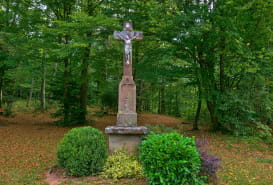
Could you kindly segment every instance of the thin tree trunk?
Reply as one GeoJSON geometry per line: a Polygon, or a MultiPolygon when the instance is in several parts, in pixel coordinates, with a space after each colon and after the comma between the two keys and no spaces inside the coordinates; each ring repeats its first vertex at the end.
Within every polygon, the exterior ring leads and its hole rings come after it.
{"type": "Polygon", "coordinates": [[[23,98],[23,89],[21,85],[19,87],[19,97],[22,98],[23,98]]]}
{"type": "Polygon", "coordinates": [[[200,98],[198,100],[198,104],[195,116],[195,119],[193,125],[193,129],[191,130],[199,130],[198,126],[198,122],[200,117],[200,113],[202,104],[202,102],[200,98]]]}
{"type": "Polygon", "coordinates": [[[43,112],[46,108],[46,100],[45,93],[46,95],[45,90],[46,82],[46,78],[45,63],[43,58],[42,65],[42,75],[41,86],[40,99],[40,103],[41,109],[43,112]]]}
{"type": "Polygon", "coordinates": [[[64,62],[64,73],[63,78],[64,76],[64,80],[63,84],[64,82],[63,97],[63,102],[64,108],[63,106],[64,110],[63,110],[64,112],[64,125],[67,124],[68,124],[69,120],[69,100],[68,96],[69,90],[69,86],[68,82],[69,74],[68,68],[69,64],[69,59],[67,58],[65,58],[63,62],[64,62]]]}
{"type": "Polygon", "coordinates": [[[162,83],[161,92],[161,113],[165,113],[166,111],[165,106],[166,108],[165,99],[165,88],[163,84],[162,83]]]}
{"type": "Polygon", "coordinates": [[[90,56],[91,56],[90,52],[91,48],[91,44],[88,44],[90,45],[86,48],[85,49],[84,57],[82,61],[81,79],[80,96],[80,106],[81,112],[80,110],[79,120],[81,123],[85,123],[86,121],[87,108],[88,92],[88,81],[89,83],[88,76],[88,72],[90,56]]]}
{"type": "Polygon", "coordinates": [[[3,100],[3,93],[2,84],[0,87],[0,108],[2,108],[3,100]]]}
{"type": "Polygon", "coordinates": [[[54,65],[54,69],[52,81],[53,80],[54,82],[55,78],[57,72],[58,66],[58,62],[55,62],[54,65]]]}
{"type": "MultiPolygon", "coordinates": [[[[54,70],[52,74],[52,77],[51,84],[54,83],[57,72],[58,66],[58,62],[55,62],[54,65],[54,70]]],[[[48,92],[48,94],[47,98],[48,104],[51,104],[52,103],[52,99],[54,95],[53,92],[48,92]]]]}
{"type": "Polygon", "coordinates": [[[219,63],[220,71],[220,88],[221,92],[224,92],[225,84],[224,85],[225,81],[225,74],[224,67],[223,54],[222,56],[221,54],[219,63]]]}
{"type": "Polygon", "coordinates": [[[178,92],[179,91],[175,90],[175,116],[179,117],[180,116],[179,109],[178,96],[178,92]]]}
{"type": "MultiPolygon", "coordinates": [[[[219,65],[220,71],[219,78],[220,76],[220,91],[223,92],[224,92],[225,86],[225,73],[224,58],[224,54],[221,54],[220,57],[219,65]]],[[[224,42],[225,42],[224,38],[221,38],[221,42],[220,40],[222,46],[221,49],[224,50],[225,48],[224,42]]]]}
{"type": "Polygon", "coordinates": [[[32,78],[32,80],[29,92],[29,97],[27,103],[27,108],[29,106],[32,100],[33,89],[34,85],[34,78],[32,78]]]}
{"type": "Polygon", "coordinates": [[[101,85],[99,80],[96,81],[97,86],[96,84],[96,89],[95,93],[97,98],[95,99],[97,100],[96,103],[98,105],[102,105],[102,100],[100,99],[102,99],[100,95],[100,87],[101,85]]]}
{"type": "Polygon", "coordinates": [[[158,113],[161,114],[165,113],[165,89],[163,84],[162,82],[159,88],[159,102],[158,113]]]}
{"type": "Polygon", "coordinates": [[[152,101],[151,100],[147,100],[146,103],[146,110],[147,112],[151,112],[152,110],[152,101]]]}
{"type": "Polygon", "coordinates": [[[202,96],[201,97],[202,93],[202,89],[201,80],[199,79],[197,80],[198,88],[198,93],[197,91],[198,95],[197,108],[195,116],[195,119],[193,125],[193,129],[191,130],[199,130],[198,126],[198,122],[200,117],[200,113],[202,105],[202,98],[201,100],[202,96]]]}
{"type": "Polygon", "coordinates": [[[136,109],[137,107],[137,112],[141,112],[142,110],[142,88],[143,84],[141,80],[139,80],[139,85],[137,91],[137,104],[136,109]]]}
{"type": "Polygon", "coordinates": [[[162,113],[161,112],[161,87],[159,87],[158,92],[158,114],[162,113]]]}
{"type": "Polygon", "coordinates": [[[207,107],[209,111],[212,125],[211,130],[213,131],[217,131],[221,130],[220,125],[218,121],[218,117],[215,112],[215,105],[214,101],[208,100],[207,103],[207,107]]]}

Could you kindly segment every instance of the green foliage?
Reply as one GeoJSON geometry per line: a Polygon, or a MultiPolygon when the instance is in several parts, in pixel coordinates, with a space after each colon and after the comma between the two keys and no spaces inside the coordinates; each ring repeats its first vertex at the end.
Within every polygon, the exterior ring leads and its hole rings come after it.
{"type": "Polygon", "coordinates": [[[154,134],[148,135],[147,139],[142,142],[140,146],[140,157],[145,174],[149,180],[150,184],[176,185],[187,184],[204,184],[202,180],[198,178],[197,174],[199,170],[201,163],[199,154],[195,145],[194,138],[185,137],[175,132],[171,133],[161,134],[154,134]]]}
{"type": "Polygon", "coordinates": [[[254,130],[269,130],[256,127],[259,122],[266,128],[266,124],[273,123],[272,113],[273,109],[272,40],[272,3],[267,0],[251,1],[243,0],[217,1],[213,0],[201,1],[163,1],[149,0],[145,1],[133,0],[92,0],[61,0],[21,1],[1,0],[0,6],[0,88],[3,96],[0,107],[5,103],[8,96],[29,99],[42,99],[42,78],[46,83],[45,96],[48,105],[51,98],[59,102],[60,108],[59,114],[64,119],[58,123],[63,126],[77,125],[86,123],[87,104],[113,110],[117,110],[118,86],[122,73],[123,43],[114,41],[112,35],[114,30],[122,30],[122,23],[129,20],[133,22],[134,30],[143,31],[144,38],[141,42],[133,42],[133,73],[136,84],[137,104],[138,111],[153,112],[181,117],[190,120],[195,118],[197,101],[201,99],[202,105],[200,118],[207,124],[210,115],[213,130],[220,131],[228,130],[235,135],[248,135],[254,130]],[[247,76],[257,76],[262,79],[254,87],[252,83],[258,81],[247,76]],[[246,90],[252,92],[252,96],[246,97],[246,90]],[[35,78],[35,83],[30,82],[35,78]]]}
{"type": "Polygon", "coordinates": [[[112,178],[116,180],[122,178],[140,178],[144,177],[140,163],[136,160],[135,156],[128,154],[123,150],[121,151],[117,151],[115,152],[110,156],[108,158],[103,169],[103,171],[101,174],[102,177],[108,178],[112,178]]]}
{"type": "Polygon", "coordinates": [[[250,74],[249,77],[242,79],[241,86],[238,90],[234,90],[231,92],[226,92],[219,96],[217,104],[218,104],[218,108],[219,121],[222,125],[222,127],[231,133],[236,136],[257,136],[261,138],[265,139],[271,136],[271,129],[266,125],[272,121],[273,102],[271,100],[263,87],[263,81],[260,76],[254,77],[250,74]],[[246,82],[251,79],[252,83],[246,82]],[[247,91],[244,89],[248,89],[247,91]]]}
{"type": "Polygon", "coordinates": [[[236,136],[248,135],[252,133],[251,125],[253,124],[254,116],[254,112],[249,109],[249,104],[246,103],[245,100],[240,97],[235,95],[236,94],[229,94],[229,95],[225,97],[223,95],[221,100],[223,103],[219,106],[218,110],[221,114],[220,121],[224,128],[226,129],[236,136]]]}
{"type": "Polygon", "coordinates": [[[273,159],[271,158],[264,159],[262,158],[257,158],[257,161],[263,163],[272,163],[273,165],[273,159]]]}
{"type": "Polygon", "coordinates": [[[101,171],[106,160],[107,155],[106,142],[105,138],[102,132],[94,128],[90,127],[83,127],[79,128],[74,128],[69,131],[64,137],[58,147],[57,156],[58,161],[61,166],[67,169],[70,175],[77,176],[84,176],[92,174],[96,174],[101,171]]]}
{"type": "Polygon", "coordinates": [[[255,134],[260,138],[264,140],[268,140],[267,139],[271,140],[272,136],[272,129],[268,126],[259,122],[256,122],[255,128],[256,128],[255,134]]]}

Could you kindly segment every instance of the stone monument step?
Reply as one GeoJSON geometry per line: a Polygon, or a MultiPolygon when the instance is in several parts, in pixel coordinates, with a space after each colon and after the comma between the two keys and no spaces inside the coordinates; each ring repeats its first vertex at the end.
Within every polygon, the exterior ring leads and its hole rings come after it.
{"type": "Polygon", "coordinates": [[[148,132],[147,128],[143,126],[109,126],[105,128],[105,133],[108,134],[117,134],[132,135],[147,134],[148,132]]]}

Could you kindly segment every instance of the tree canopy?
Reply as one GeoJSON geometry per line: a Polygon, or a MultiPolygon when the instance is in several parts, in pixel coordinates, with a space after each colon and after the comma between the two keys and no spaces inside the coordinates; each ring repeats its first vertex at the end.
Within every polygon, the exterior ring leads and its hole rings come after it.
{"type": "Polygon", "coordinates": [[[269,129],[268,125],[273,123],[273,69],[272,36],[273,21],[272,16],[273,2],[265,0],[155,0],[23,0],[1,0],[0,6],[0,107],[5,106],[10,107],[13,102],[20,98],[27,99],[29,104],[32,98],[41,100],[39,107],[42,111],[47,109],[53,101],[60,105],[56,115],[64,115],[59,124],[65,126],[86,123],[87,106],[98,106],[104,111],[117,109],[117,100],[118,86],[122,73],[122,66],[123,48],[122,43],[114,41],[112,35],[115,30],[121,30],[123,21],[133,21],[134,30],[143,31],[144,39],[140,42],[133,42],[133,73],[137,88],[137,112],[152,112],[171,115],[194,121],[193,129],[198,129],[198,120],[202,119],[206,124],[210,119],[210,128],[215,131],[223,131],[239,135],[249,135],[261,130],[265,132],[269,129]]]}

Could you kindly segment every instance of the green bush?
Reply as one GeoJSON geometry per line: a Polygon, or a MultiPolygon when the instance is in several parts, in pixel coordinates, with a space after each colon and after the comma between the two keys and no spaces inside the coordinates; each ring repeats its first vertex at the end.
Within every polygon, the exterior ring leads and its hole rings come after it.
{"type": "Polygon", "coordinates": [[[115,152],[110,156],[108,158],[103,169],[103,171],[101,174],[102,177],[108,178],[112,178],[116,180],[122,178],[140,178],[144,177],[144,175],[142,171],[142,168],[140,164],[133,155],[130,155],[128,154],[124,151],[119,151],[115,152]]]}
{"type": "Polygon", "coordinates": [[[264,140],[268,140],[269,138],[269,141],[271,137],[272,139],[272,133],[271,135],[272,129],[268,126],[259,122],[256,122],[256,135],[260,138],[264,140]]]}
{"type": "Polygon", "coordinates": [[[195,145],[195,142],[193,138],[185,137],[175,132],[171,133],[159,134],[154,134],[148,135],[146,140],[143,141],[140,146],[140,157],[144,171],[144,173],[147,177],[151,185],[157,185],[155,184],[167,185],[204,184],[203,181],[196,175],[199,171],[201,163],[199,154],[195,145]]]}
{"type": "Polygon", "coordinates": [[[103,167],[107,157],[106,141],[104,136],[102,132],[94,128],[90,127],[82,127],[80,128],[75,128],[70,130],[64,137],[58,147],[57,156],[58,161],[61,166],[67,169],[69,174],[75,176],[84,176],[97,173],[101,171],[103,167]]]}

